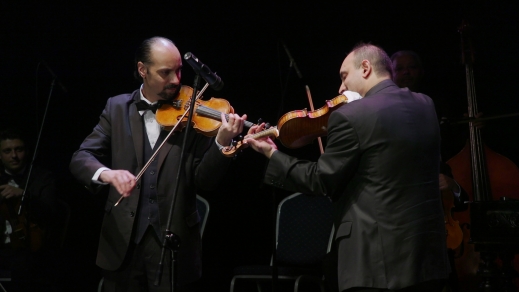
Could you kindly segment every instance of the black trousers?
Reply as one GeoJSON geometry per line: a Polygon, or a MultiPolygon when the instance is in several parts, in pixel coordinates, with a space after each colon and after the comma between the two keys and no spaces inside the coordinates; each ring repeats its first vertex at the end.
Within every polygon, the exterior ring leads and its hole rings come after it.
{"type": "MultiPolygon", "coordinates": [[[[171,259],[170,252],[168,249],[165,255],[161,282],[160,286],[154,286],[155,281],[160,259],[161,251],[161,243],[159,239],[151,226],[149,226],[139,244],[131,243],[124,262],[121,268],[116,271],[103,271],[104,277],[104,291],[117,292],[142,292],[146,291],[153,292],[167,292],[171,291],[171,269],[170,271],[171,259]]],[[[197,291],[194,283],[189,285],[175,286],[175,292],[197,291]]]]}

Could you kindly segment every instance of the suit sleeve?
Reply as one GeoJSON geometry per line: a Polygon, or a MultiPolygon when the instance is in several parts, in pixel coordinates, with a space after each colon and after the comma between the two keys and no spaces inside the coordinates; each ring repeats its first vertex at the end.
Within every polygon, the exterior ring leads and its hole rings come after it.
{"type": "Polygon", "coordinates": [[[106,164],[110,161],[111,137],[111,119],[110,114],[111,99],[109,99],[100,117],[99,123],[94,127],[93,131],[82,143],[77,151],[73,154],[69,168],[74,177],[79,180],[80,183],[86,186],[90,191],[95,192],[103,185],[96,184],[92,182],[92,177],[97,170],[102,167],[107,167],[106,164]]]}
{"type": "MultiPolygon", "coordinates": [[[[224,156],[215,144],[215,139],[208,139],[204,136],[202,140],[206,142],[199,143],[198,152],[203,153],[201,159],[197,159],[197,165],[195,173],[195,176],[197,188],[207,191],[215,190],[225,178],[228,168],[231,163],[232,159],[224,156]]],[[[202,136],[199,133],[198,136],[202,136]]]]}
{"type": "Polygon", "coordinates": [[[346,116],[336,111],[331,114],[328,123],[328,141],[325,152],[321,156],[317,162],[311,162],[294,158],[278,151],[274,153],[269,162],[264,180],[265,183],[271,185],[291,191],[302,192],[307,194],[324,195],[334,198],[343,193],[346,186],[353,176],[358,166],[360,155],[359,139],[355,130],[346,116]]]}

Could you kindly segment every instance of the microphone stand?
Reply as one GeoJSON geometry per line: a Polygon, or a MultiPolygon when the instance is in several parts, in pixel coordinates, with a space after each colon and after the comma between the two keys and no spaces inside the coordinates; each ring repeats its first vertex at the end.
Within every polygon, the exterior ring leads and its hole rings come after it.
{"type": "MultiPolygon", "coordinates": [[[[277,215],[277,191],[273,186],[272,191],[272,206],[273,228],[272,255],[272,269],[271,276],[272,292],[278,292],[278,285],[279,273],[277,259],[277,215]]],[[[281,116],[283,108],[286,91],[288,88],[288,82],[292,71],[291,69],[286,77],[285,86],[282,90],[279,109],[278,110],[278,116],[281,116]]],[[[280,41],[286,52],[289,58],[290,62],[289,68],[294,69],[298,77],[302,79],[302,76],[295,62],[283,41],[280,41]]],[[[265,167],[266,168],[268,164],[268,160],[267,159],[265,167]]]]}
{"type": "MultiPolygon", "coordinates": [[[[273,186],[272,191],[272,208],[273,226],[272,257],[272,267],[271,276],[272,292],[278,292],[278,283],[279,275],[277,259],[277,215],[277,191],[273,186]]],[[[279,109],[278,110],[278,116],[281,116],[283,108],[286,91],[288,87],[288,82],[292,71],[291,69],[286,77],[284,88],[282,90],[279,109]]],[[[297,75],[301,77],[301,74],[287,48],[283,41],[280,42],[289,56],[290,64],[290,69],[294,68],[297,75]]],[[[265,170],[268,164],[268,159],[265,165],[265,170]]]]}
{"type": "Polygon", "coordinates": [[[171,201],[167,223],[162,245],[160,260],[154,284],[156,286],[160,286],[163,270],[165,251],[167,247],[171,252],[170,270],[171,272],[171,291],[175,292],[175,286],[177,273],[177,269],[176,265],[178,249],[181,243],[179,236],[173,233],[170,228],[171,225],[173,212],[180,183],[180,177],[183,170],[184,162],[184,157],[187,138],[192,127],[191,125],[194,112],[197,90],[199,83],[199,74],[196,73],[193,84],[193,92],[191,100],[188,119],[183,138],[179,162],[178,172],[177,172],[175,189],[171,201]]]}
{"type": "MultiPolygon", "coordinates": [[[[47,99],[47,103],[45,109],[41,125],[39,130],[37,139],[35,147],[33,152],[33,156],[30,164],[28,173],[26,181],[23,192],[21,198],[21,202],[18,211],[18,216],[22,215],[22,210],[25,202],[27,187],[28,189],[30,179],[31,177],[33,166],[36,156],[39,145],[40,140],[49,106],[52,94],[56,81],[57,77],[53,74],[52,75],[53,79],[52,80],[49,92],[47,99]]],[[[39,63],[38,66],[39,68],[39,63]]]]}
{"type": "MultiPolygon", "coordinates": [[[[273,292],[278,292],[278,283],[279,275],[277,259],[277,201],[277,192],[274,187],[271,189],[272,193],[272,207],[273,227],[272,256],[272,260],[271,283],[273,292]]],[[[278,116],[281,116],[283,108],[286,91],[288,87],[288,83],[292,70],[290,70],[286,78],[284,88],[282,88],[282,92],[280,101],[280,105],[278,111],[278,116]]],[[[290,69],[294,68],[299,77],[300,73],[287,49],[286,45],[281,41],[279,42],[282,44],[289,56],[290,62],[290,69]]],[[[268,159],[265,165],[266,170],[268,163],[268,159]]]]}

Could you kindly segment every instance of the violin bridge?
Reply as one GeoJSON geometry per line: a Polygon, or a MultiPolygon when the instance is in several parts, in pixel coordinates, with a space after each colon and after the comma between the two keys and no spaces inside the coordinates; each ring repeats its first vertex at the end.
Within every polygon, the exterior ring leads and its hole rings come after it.
{"type": "Polygon", "coordinates": [[[182,105],[182,100],[180,99],[172,102],[172,106],[177,109],[180,109],[182,105]]]}

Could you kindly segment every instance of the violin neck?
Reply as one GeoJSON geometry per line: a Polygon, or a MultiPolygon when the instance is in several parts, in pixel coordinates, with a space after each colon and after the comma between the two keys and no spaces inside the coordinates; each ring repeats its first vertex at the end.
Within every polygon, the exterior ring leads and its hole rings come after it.
{"type": "Polygon", "coordinates": [[[257,133],[250,136],[250,138],[255,139],[257,139],[269,136],[269,137],[273,137],[277,138],[279,136],[279,132],[277,128],[278,127],[272,127],[270,128],[257,133]]]}
{"type": "MultiPolygon", "coordinates": [[[[219,121],[221,120],[221,112],[219,111],[206,106],[201,105],[196,108],[196,113],[202,116],[213,119],[219,121]]],[[[254,124],[248,121],[244,121],[244,126],[248,128],[252,127],[254,124]]],[[[225,117],[228,122],[229,119],[229,115],[225,113],[225,117]]]]}

